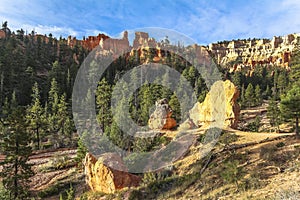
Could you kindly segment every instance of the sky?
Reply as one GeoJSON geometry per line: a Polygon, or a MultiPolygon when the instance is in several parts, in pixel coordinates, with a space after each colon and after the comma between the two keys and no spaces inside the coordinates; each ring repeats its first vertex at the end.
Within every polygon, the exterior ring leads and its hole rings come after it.
{"type": "Polygon", "coordinates": [[[117,36],[123,31],[146,27],[157,27],[169,29],[177,31],[191,38],[199,44],[207,44],[219,41],[236,39],[259,38],[270,38],[277,36],[300,32],[300,0],[196,0],[116,0],[17,0],[0,0],[0,18],[1,22],[8,21],[8,27],[12,30],[23,29],[29,32],[34,31],[41,34],[47,34],[52,33],[55,37],[72,35],[80,39],[84,36],[93,35],[98,35],[98,33],[104,33],[112,37],[117,36]]]}

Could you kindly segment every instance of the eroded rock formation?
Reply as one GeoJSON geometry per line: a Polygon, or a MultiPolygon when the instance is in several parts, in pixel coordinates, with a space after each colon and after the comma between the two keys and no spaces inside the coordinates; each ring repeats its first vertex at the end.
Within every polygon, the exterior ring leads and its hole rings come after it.
{"type": "Polygon", "coordinates": [[[218,81],[213,84],[209,92],[206,96],[205,100],[201,103],[197,102],[194,106],[189,113],[189,119],[180,126],[188,127],[189,123],[195,125],[199,127],[203,126],[206,127],[210,126],[213,127],[225,128],[227,127],[236,128],[238,120],[239,114],[240,109],[237,103],[237,99],[239,95],[239,92],[237,88],[233,83],[228,80],[224,81],[218,81]]]}
{"type": "MultiPolygon", "coordinates": [[[[214,60],[223,67],[229,68],[230,73],[231,72],[244,70],[250,77],[256,65],[264,65],[268,66],[277,65],[289,69],[289,65],[291,60],[291,56],[293,51],[300,40],[300,34],[288,34],[290,35],[276,37],[275,35],[272,39],[250,39],[227,41],[215,43],[212,43],[205,47],[200,45],[194,44],[186,48],[184,52],[189,52],[191,49],[191,56],[195,57],[198,64],[210,65],[212,55],[215,59],[214,60]]],[[[69,36],[67,43],[69,46],[73,47],[77,44],[82,45],[85,49],[91,50],[99,45],[107,55],[113,53],[117,54],[130,52],[130,56],[138,57],[142,64],[143,63],[158,62],[165,63],[166,48],[171,52],[176,52],[175,46],[170,45],[168,38],[159,42],[149,36],[149,34],[145,32],[136,32],[132,45],[130,45],[128,37],[128,32],[125,30],[121,39],[110,38],[104,34],[100,34],[97,36],[90,36],[82,40],[78,40],[69,36]]]]}
{"type": "Polygon", "coordinates": [[[134,187],[138,186],[141,181],[141,178],[135,175],[128,173],[126,168],[121,157],[115,153],[107,153],[102,155],[98,160],[92,155],[88,153],[85,158],[84,164],[85,168],[86,182],[93,191],[108,193],[113,193],[117,190],[122,189],[126,187],[134,187]]]}
{"type": "Polygon", "coordinates": [[[67,42],[68,46],[73,47],[76,45],[80,44],[81,45],[85,48],[89,50],[93,50],[96,47],[100,45],[101,48],[108,51],[114,51],[116,54],[116,50],[121,51],[119,52],[128,50],[130,46],[129,43],[128,36],[128,32],[126,31],[124,31],[123,36],[121,39],[117,39],[111,38],[108,36],[104,34],[98,34],[98,36],[87,36],[89,37],[82,39],[84,40],[77,40],[76,37],[73,37],[69,36],[67,42]]]}
{"type": "Polygon", "coordinates": [[[177,126],[176,120],[171,117],[172,113],[172,110],[168,103],[168,100],[166,99],[162,99],[156,102],[156,108],[154,112],[152,113],[148,122],[149,128],[153,130],[157,130],[168,129],[169,130],[177,126]]]}
{"type": "Polygon", "coordinates": [[[231,67],[230,71],[235,71],[240,70],[244,68],[249,68],[250,70],[257,64],[262,64],[277,65],[288,68],[290,62],[291,54],[298,42],[299,38],[299,34],[290,34],[286,36],[280,37],[273,36],[272,40],[267,39],[263,39],[257,40],[258,39],[238,40],[221,42],[217,43],[213,43],[209,45],[208,49],[216,59],[218,63],[222,65],[231,67]]]}
{"type": "Polygon", "coordinates": [[[135,38],[133,42],[133,48],[136,49],[140,48],[141,47],[155,47],[157,43],[156,42],[154,38],[150,38],[148,33],[142,32],[136,32],[135,34],[135,38]]]}

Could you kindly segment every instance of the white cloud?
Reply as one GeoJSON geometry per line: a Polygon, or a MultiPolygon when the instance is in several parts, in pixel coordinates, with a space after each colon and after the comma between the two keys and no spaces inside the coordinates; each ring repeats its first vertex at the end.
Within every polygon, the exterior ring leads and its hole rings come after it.
{"type": "Polygon", "coordinates": [[[47,34],[52,33],[55,37],[72,35],[78,37],[93,35],[97,35],[101,33],[108,35],[115,35],[121,31],[127,29],[133,29],[139,27],[152,27],[154,26],[174,29],[183,33],[191,37],[199,43],[205,44],[222,40],[227,40],[241,38],[266,37],[270,38],[274,35],[282,35],[296,32],[300,32],[300,0],[252,0],[247,2],[226,0],[222,1],[213,0],[209,1],[202,0],[198,1],[173,1],[141,2],[137,3],[132,1],[103,0],[102,2],[85,3],[85,1],[74,2],[72,1],[61,1],[55,0],[42,3],[37,0],[17,0],[13,1],[9,0],[0,0],[0,20],[8,21],[8,25],[13,31],[22,28],[30,33],[32,29],[41,34],[47,34]]]}
{"type": "Polygon", "coordinates": [[[24,24],[22,25],[17,26],[15,25],[9,26],[13,32],[14,31],[15,31],[22,28],[24,30],[29,33],[32,31],[36,32],[36,33],[44,35],[45,34],[47,35],[51,33],[54,37],[58,37],[57,38],[61,36],[66,37],[70,35],[74,37],[78,36],[78,32],[73,29],[68,27],[64,27],[52,26],[38,25],[24,24]]]}
{"type": "Polygon", "coordinates": [[[111,37],[108,33],[97,29],[93,29],[95,30],[85,30],[84,33],[85,36],[97,36],[99,34],[104,34],[110,37],[111,37]]]}

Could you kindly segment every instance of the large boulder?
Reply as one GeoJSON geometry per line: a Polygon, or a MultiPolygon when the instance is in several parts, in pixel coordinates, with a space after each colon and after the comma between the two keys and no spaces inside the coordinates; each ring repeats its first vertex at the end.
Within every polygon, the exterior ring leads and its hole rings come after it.
{"type": "Polygon", "coordinates": [[[98,159],[89,153],[87,153],[84,164],[85,166],[86,183],[88,184],[92,191],[108,193],[113,193],[117,190],[127,187],[134,187],[138,186],[141,181],[141,178],[135,175],[128,173],[125,165],[122,159],[118,154],[114,153],[108,153],[104,154],[98,159]]]}
{"type": "Polygon", "coordinates": [[[176,120],[175,119],[171,117],[172,113],[172,110],[168,103],[168,100],[164,98],[165,99],[158,100],[156,103],[156,108],[154,112],[151,115],[148,122],[149,128],[153,130],[158,130],[167,129],[169,130],[177,126],[176,120]]]}
{"type": "Polygon", "coordinates": [[[239,95],[239,91],[237,87],[233,83],[228,80],[224,81],[218,81],[213,84],[209,92],[206,96],[205,100],[201,103],[197,102],[194,106],[189,113],[189,119],[180,127],[188,127],[187,124],[193,124],[199,127],[205,127],[212,126],[210,127],[228,128],[226,127],[236,128],[238,123],[240,108],[237,102],[239,95]]]}

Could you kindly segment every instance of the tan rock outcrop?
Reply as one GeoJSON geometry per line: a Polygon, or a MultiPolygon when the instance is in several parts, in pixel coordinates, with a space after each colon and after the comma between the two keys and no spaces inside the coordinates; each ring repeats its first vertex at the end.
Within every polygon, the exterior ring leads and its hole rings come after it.
{"type": "Polygon", "coordinates": [[[207,126],[223,128],[229,127],[236,128],[238,120],[239,114],[240,109],[237,103],[237,99],[239,95],[239,92],[237,88],[233,83],[228,80],[224,81],[218,81],[213,84],[203,103],[197,102],[191,110],[190,109],[189,115],[190,119],[186,122],[185,121],[185,125],[191,122],[197,126],[207,126]]]}
{"type": "Polygon", "coordinates": [[[141,47],[152,47],[152,48],[156,46],[156,42],[154,38],[150,38],[148,33],[144,32],[135,32],[135,38],[133,42],[133,48],[136,49],[140,48],[141,47]]]}
{"type": "Polygon", "coordinates": [[[168,103],[168,100],[166,99],[162,99],[156,102],[156,108],[154,112],[152,113],[148,122],[149,128],[153,130],[158,130],[167,129],[169,130],[177,126],[176,120],[171,117],[172,114],[172,110],[168,103]]]}
{"type": "Polygon", "coordinates": [[[126,168],[121,157],[115,153],[107,153],[102,155],[98,160],[92,155],[88,153],[85,158],[85,162],[84,164],[85,168],[86,182],[93,191],[108,193],[113,193],[117,190],[122,189],[126,187],[134,187],[138,186],[141,181],[141,178],[135,175],[128,173],[126,168]]]}
{"type": "Polygon", "coordinates": [[[217,63],[227,67],[231,67],[230,70],[233,71],[240,70],[246,67],[250,67],[253,68],[257,64],[278,65],[287,68],[290,62],[290,54],[295,48],[298,42],[300,35],[298,34],[290,34],[285,36],[279,37],[274,36],[271,40],[267,39],[259,39],[261,40],[254,39],[229,41],[219,42],[218,44],[214,43],[209,45],[208,49],[212,55],[216,58],[217,63]]]}

